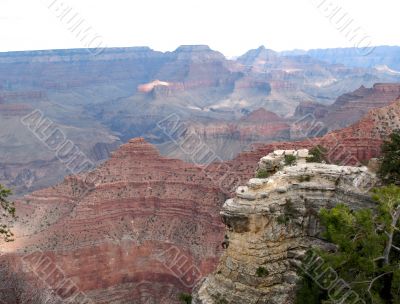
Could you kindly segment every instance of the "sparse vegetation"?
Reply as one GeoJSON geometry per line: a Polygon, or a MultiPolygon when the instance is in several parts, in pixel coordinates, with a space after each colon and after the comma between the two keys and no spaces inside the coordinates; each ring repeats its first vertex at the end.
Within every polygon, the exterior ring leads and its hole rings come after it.
{"type": "Polygon", "coordinates": [[[326,155],[328,150],[324,147],[320,145],[318,145],[309,150],[309,154],[312,156],[310,156],[305,160],[308,162],[314,162],[318,163],[327,162],[327,158],[326,155]]]}
{"type": "Polygon", "coordinates": [[[256,271],[256,275],[259,277],[264,277],[269,275],[269,271],[264,267],[260,266],[261,267],[258,267],[256,271]]]}
{"type": "Polygon", "coordinates": [[[296,164],[296,157],[293,155],[285,155],[284,158],[284,162],[286,166],[291,166],[296,164]]]}
{"type": "Polygon", "coordinates": [[[178,297],[181,302],[182,303],[186,304],[190,304],[192,301],[192,296],[190,294],[186,293],[180,293],[178,297]]]}
{"type": "Polygon", "coordinates": [[[279,215],[277,218],[277,220],[278,224],[283,225],[287,224],[289,222],[290,218],[286,215],[279,215]]]}
{"type": "Polygon", "coordinates": [[[0,211],[0,238],[2,238],[7,242],[13,241],[13,236],[14,236],[10,229],[6,223],[6,222],[12,218],[15,218],[15,208],[14,203],[9,201],[8,198],[11,194],[11,190],[4,188],[0,183],[0,203],[2,211],[1,213],[0,211]]]}
{"type": "Polygon", "coordinates": [[[5,303],[20,304],[24,303],[35,304],[53,304],[60,303],[58,298],[57,298],[49,292],[42,288],[38,282],[32,281],[22,273],[18,273],[14,271],[12,267],[8,261],[2,261],[0,269],[0,292],[0,303],[5,303]]]}
{"type": "Polygon", "coordinates": [[[381,164],[379,171],[379,174],[383,181],[388,184],[392,183],[400,186],[400,130],[396,130],[390,135],[389,140],[385,141],[382,145],[381,150],[382,151],[381,164]]]}
{"type": "Polygon", "coordinates": [[[270,176],[269,172],[265,169],[261,169],[257,170],[256,174],[256,178],[268,178],[270,176]]]}

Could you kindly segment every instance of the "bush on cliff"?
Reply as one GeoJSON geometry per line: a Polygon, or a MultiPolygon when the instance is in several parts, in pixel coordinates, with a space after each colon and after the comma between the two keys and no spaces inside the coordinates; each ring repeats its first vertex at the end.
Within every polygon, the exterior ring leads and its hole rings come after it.
{"type": "Polygon", "coordinates": [[[384,142],[381,148],[382,153],[380,171],[379,169],[379,174],[383,181],[387,183],[392,183],[400,185],[400,129],[392,133],[387,141],[384,142]]]}
{"type": "Polygon", "coordinates": [[[343,303],[364,303],[355,301],[358,297],[367,303],[400,303],[400,187],[392,185],[374,190],[373,198],[377,203],[376,209],[372,210],[367,208],[353,211],[344,205],[339,205],[330,210],[322,209],[320,213],[321,224],[325,227],[324,238],[329,242],[335,245],[336,250],[332,252],[317,250],[310,251],[304,262],[300,272],[302,276],[297,294],[296,304],[331,303],[340,302],[339,298],[347,293],[341,292],[335,298],[335,292],[342,286],[334,285],[342,280],[349,286],[348,295],[352,296],[343,303]]]}
{"type": "Polygon", "coordinates": [[[14,203],[10,202],[8,198],[11,194],[11,190],[4,188],[0,183],[0,206],[1,204],[0,213],[0,238],[2,238],[7,242],[13,241],[13,234],[8,226],[6,222],[11,218],[15,218],[15,210],[14,203]]]}
{"type": "Polygon", "coordinates": [[[192,296],[190,294],[184,293],[180,293],[178,297],[179,297],[180,302],[186,304],[190,304],[192,301],[192,296]]]}
{"type": "Polygon", "coordinates": [[[259,277],[264,277],[269,275],[269,271],[264,267],[260,266],[261,267],[258,267],[256,271],[256,275],[259,277]]]}
{"type": "Polygon", "coordinates": [[[284,162],[286,166],[296,165],[294,164],[296,164],[296,157],[293,155],[285,155],[284,158],[284,162]]]}
{"type": "Polygon", "coordinates": [[[256,173],[256,178],[268,178],[270,175],[270,173],[265,169],[258,169],[256,173]]]}
{"type": "Polygon", "coordinates": [[[318,145],[309,150],[309,154],[312,156],[307,157],[306,161],[309,162],[314,162],[318,163],[327,162],[327,156],[326,158],[327,150],[327,149],[320,145],[318,145]]]}

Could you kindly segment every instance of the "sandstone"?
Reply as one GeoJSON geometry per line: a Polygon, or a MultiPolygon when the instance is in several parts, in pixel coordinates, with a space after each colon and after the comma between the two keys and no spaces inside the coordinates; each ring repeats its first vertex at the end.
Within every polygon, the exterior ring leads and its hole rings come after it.
{"type": "Polygon", "coordinates": [[[247,184],[248,187],[252,189],[257,189],[261,187],[266,183],[268,183],[268,179],[254,178],[251,178],[247,184]]]}
{"type": "Polygon", "coordinates": [[[374,173],[365,168],[312,163],[285,167],[286,174],[280,171],[268,178],[269,182],[258,185],[253,191],[258,194],[257,199],[246,202],[245,198],[238,195],[224,204],[221,214],[227,227],[226,231],[230,244],[223,254],[218,267],[218,273],[214,273],[197,285],[193,295],[193,304],[214,304],[223,299],[228,303],[236,304],[243,303],[255,304],[260,303],[280,304],[284,303],[293,304],[298,277],[297,272],[307,249],[316,246],[330,247],[319,239],[321,231],[316,214],[323,207],[329,208],[339,203],[345,203],[351,208],[372,207],[374,203],[367,194],[373,185],[378,181],[374,173]],[[262,277],[256,274],[259,268],[267,271],[262,277]],[[299,177],[303,177],[304,172],[307,172],[307,181],[299,182],[299,177]],[[358,184],[357,179],[362,179],[368,182],[358,184]],[[293,186],[295,181],[299,186],[293,186]]]}

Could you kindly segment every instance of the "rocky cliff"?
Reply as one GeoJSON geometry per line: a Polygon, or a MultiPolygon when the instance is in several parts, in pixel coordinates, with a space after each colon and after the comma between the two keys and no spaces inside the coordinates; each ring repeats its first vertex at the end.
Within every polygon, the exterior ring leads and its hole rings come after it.
{"type": "Polygon", "coordinates": [[[367,114],[371,109],[384,107],[400,97],[400,84],[396,83],[392,84],[381,84],[377,83],[371,88],[367,88],[362,86],[357,90],[351,93],[345,94],[341,96],[330,106],[328,108],[322,120],[332,130],[342,128],[347,126],[351,123],[357,121],[367,114]]]}
{"type": "MultiPolygon", "coordinates": [[[[69,177],[54,187],[36,192],[17,201],[18,220],[15,226],[16,242],[1,245],[2,254],[9,254],[26,271],[32,272],[32,266],[37,272],[33,279],[37,281],[45,271],[44,267],[37,269],[32,260],[47,258],[62,271],[65,280],[71,280],[79,290],[96,303],[140,303],[146,299],[152,303],[161,303],[160,299],[178,304],[177,296],[178,292],[188,292],[200,278],[214,269],[221,252],[220,241],[223,237],[223,228],[218,213],[226,197],[202,168],[177,160],[161,157],[153,146],[140,139],[134,139],[113,153],[108,161],[89,174],[69,177]]],[[[57,290],[57,285],[53,282],[42,288],[57,290]]]]}
{"type": "Polygon", "coordinates": [[[319,236],[320,228],[317,214],[321,208],[330,208],[339,203],[344,203],[353,208],[369,207],[373,204],[366,192],[376,183],[376,176],[365,167],[355,167],[310,163],[305,162],[308,150],[276,151],[261,159],[259,167],[270,170],[281,167],[277,173],[266,179],[250,179],[246,186],[241,186],[237,188],[235,197],[226,201],[220,214],[226,226],[225,245],[226,249],[215,272],[202,281],[195,290],[193,303],[200,304],[231,303],[254,303],[287,304],[294,303],[294,297],[298,268],[308,248],[315,246],[327,246],[319,236]],[[282,166],[283,154],[295,155],[298,163],[294,166],[282,166]]]}

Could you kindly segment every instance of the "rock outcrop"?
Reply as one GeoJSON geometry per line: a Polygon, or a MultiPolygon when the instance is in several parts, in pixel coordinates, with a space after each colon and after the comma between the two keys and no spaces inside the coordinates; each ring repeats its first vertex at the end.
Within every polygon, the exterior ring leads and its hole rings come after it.
{"type": "Polygon", "coordinates": [[[278,304],[287,304],[294,303],[295,286],[298,278],[297,271],[306,252],[310,247],[327,245],[319,236],[321,230],[318,219],[318,213],[321,208],[330,208],[339,203],[344,203],[353,208],[370,207],[373,203],[366,192],[378,181],[373,173],[365,167],[342,166],[303,162],[308,151],[294,151],[277,151],[260,160],[260,166],[271,168],[282,161],[282,155],[297,155],[299,163],[293,166],[285,166],[273,176],[265,179],[250,179],[246,186],[237,187],[235,198],[226,201],[220,214],[226,226],[225,245],[226,249],[215,272],[202,281],[195,290],[193,303],[202,304],[229,303],[233,304],[240,303],[257,304],[261,303],[278,304]]]}

